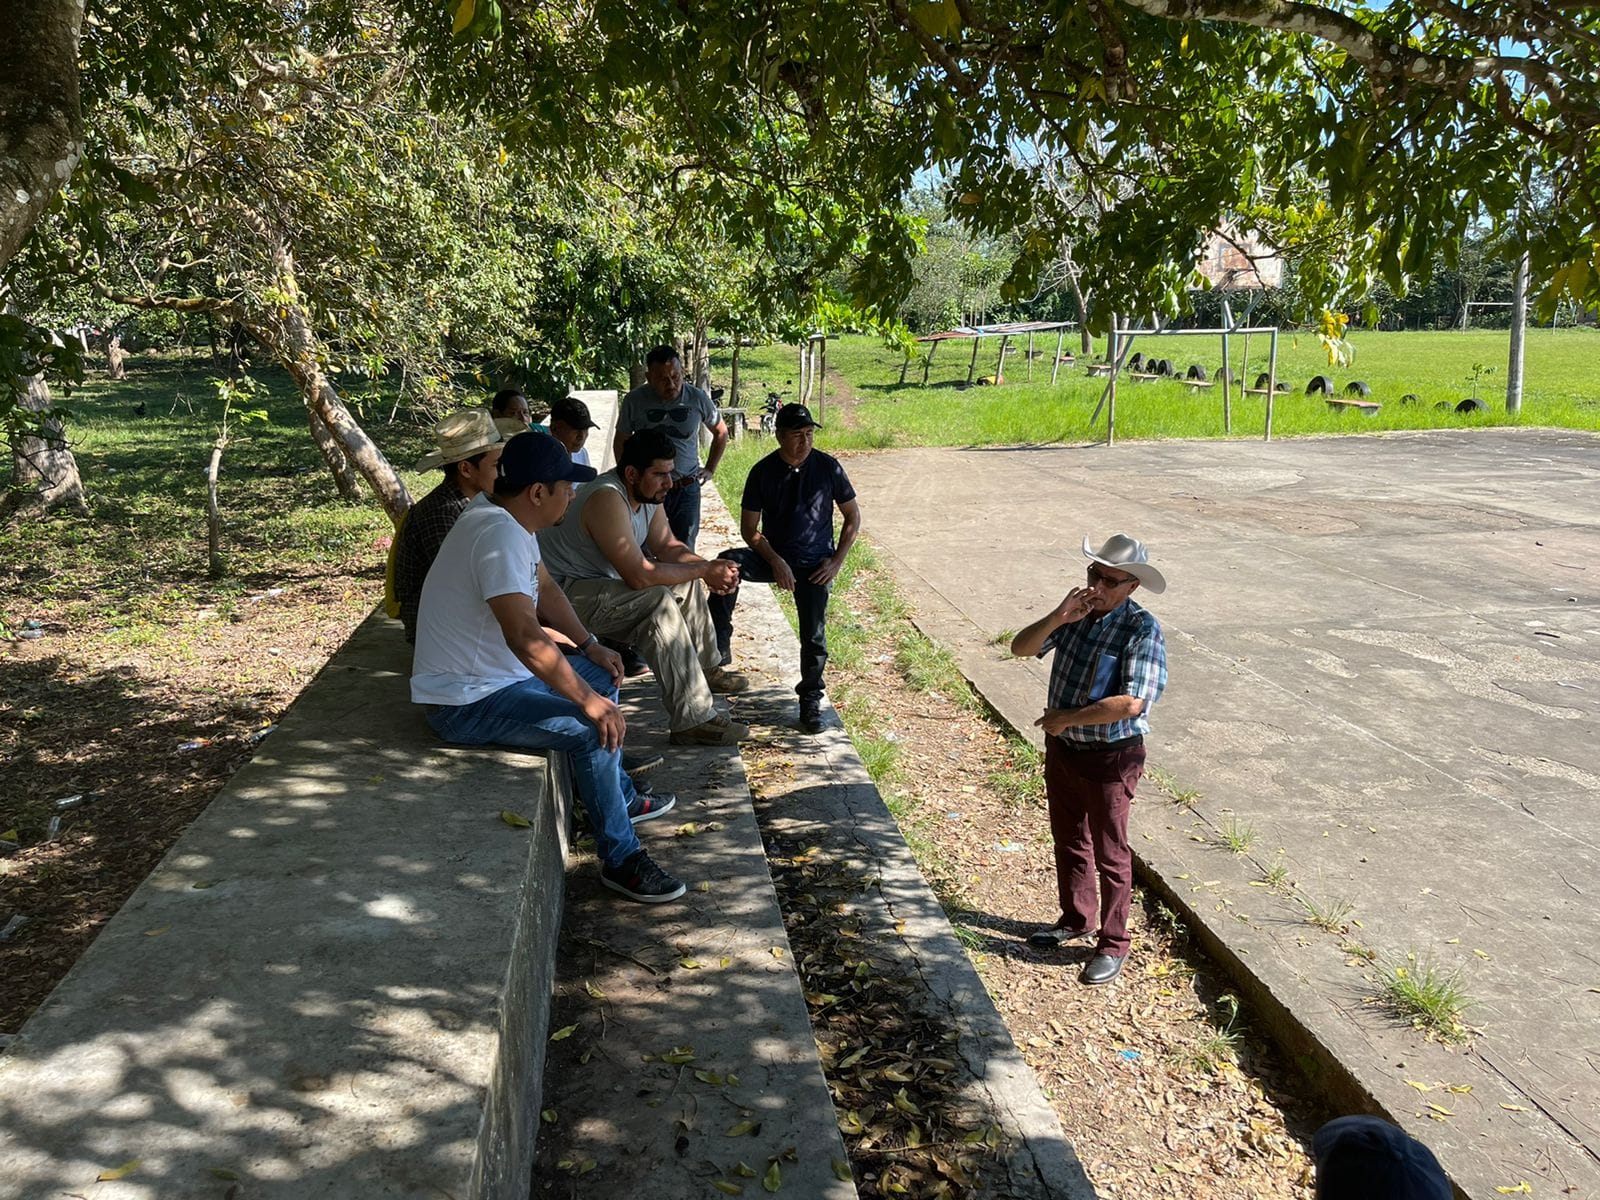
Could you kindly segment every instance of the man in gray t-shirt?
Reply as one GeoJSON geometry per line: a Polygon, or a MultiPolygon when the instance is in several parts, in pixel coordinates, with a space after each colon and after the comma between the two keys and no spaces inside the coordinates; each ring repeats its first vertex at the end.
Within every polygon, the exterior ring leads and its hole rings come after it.
{"type": "Polygon", "coordinates": [[[647,354],[647,382],[628,393],[620,404],[613,450],[616,461],[621,461],[623,446],[632,434],[643,429],[659,429],[671,440],[675,453],[671,489],[664,503],[669,527],[676,538],[692,551],[696,543],[700,520],[700,487],[714,475],[728,441],[728,431],[713,400],[704,390],[685,382],[679,353],[670,345],[660,345],[647,354]],[[699,457],[699,434],[702,426],[711,433],[711,444],[703,467],[699,457]]]}

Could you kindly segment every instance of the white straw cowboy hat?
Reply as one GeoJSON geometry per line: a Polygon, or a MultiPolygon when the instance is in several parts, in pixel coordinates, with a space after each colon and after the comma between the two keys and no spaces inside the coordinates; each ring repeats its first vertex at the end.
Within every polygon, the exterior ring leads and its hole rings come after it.
{"type": "Polygon", "coordinates": [[[1097,552],[1085,536],[1081,552],[1092,561],[1135,576],[1142,587],[1158,595],[1166,590],[1166,582],[1161,572],[1149,563],[1146,545],[1127,535],[1118,533],[1107,539],[1097,552]]]}
{"type": "Polygon", "coordinates": [[[469,409],[450,414],[436,423],[433,433],[438,448],[419,461],[415,469],[420,472],[428,471],[447,464],[459,462],[486,451],[504,440],[489,412],[483,409],[469,409]]]}

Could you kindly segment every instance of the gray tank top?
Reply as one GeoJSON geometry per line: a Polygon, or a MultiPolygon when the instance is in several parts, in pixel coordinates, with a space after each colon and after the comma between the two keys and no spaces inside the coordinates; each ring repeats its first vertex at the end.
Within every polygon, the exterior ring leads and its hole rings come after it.
{"type": "MultiPolygon", "coordinates": [[[[602,578],[620,580],[620,575],[582,526],[582,515],[587,502],[603,489],[617,492],[627,504],[627,488],[614,467],[580,487],[561,522],[537,533],[541,556],[553,577],[564,587],[571,580],[602,578]]],[[[646,503],[630,514],[633,535],[638,546],[644,547],[652,518],[659,505],[646,503]]]]}

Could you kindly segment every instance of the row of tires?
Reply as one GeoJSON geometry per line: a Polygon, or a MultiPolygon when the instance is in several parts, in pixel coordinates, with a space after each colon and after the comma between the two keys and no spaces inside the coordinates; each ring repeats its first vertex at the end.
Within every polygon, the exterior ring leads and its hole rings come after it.
{"type": "MultiPolygon", "coordinates": [[[[1130,373],[1180,379],[1171,360],[1166,358],[1146,357],[1140,353],[1136,353],[1127,360],[1126,368],[1130,373]]],[[[1339,390],[1331,376],[1317,374],[1307,383],[1305,395],[1335,396],[1339,390]]],[[[1468,398],[1458,402],[1440,401],[1433,406],[1440,411],[1451,409],[1462,414],[1486,411],[1487,406],[1478,398],[1468,398]]],[[[1344,397],[1365,400],[1371,397],[1371,387],[1365,380],[1350,380],[1342,389],[1344,397]]],[[[1274,381],[1266,371],[1255,376],[1254,389],[1265,390],[1271,382],[1276,392],[1286,393],[1291,390],[1290,384],[1281,380],[1274,381]]],[[[1206,368],[1196,362],[1189,365],[1181,379],[1203,383],[1211,381],[1206,368]]],[[[1421,398],[1412,392],[1399,398],[1402,405],[1422,404],[1421,398]]],[[[1227,370],[1219,372],[1219,379],[1231,382],[1227,370]]]]}

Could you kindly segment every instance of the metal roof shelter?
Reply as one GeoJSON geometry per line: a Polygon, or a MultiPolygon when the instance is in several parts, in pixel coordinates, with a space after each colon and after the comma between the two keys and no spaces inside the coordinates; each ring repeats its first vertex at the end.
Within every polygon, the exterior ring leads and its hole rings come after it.
{"type": "MultiPolygon", "coordinates": [[[[918,338],[918,342],[927,343],[929,348],[923,364],[922,386],[927,386],[933,356],[940,344],[951,340],[972,339],[973,345],[967,380],[968,385],[973,382],[978,352],[983,339],[999,337],[1001,341],[995,373],[997,383],[1002,377],[1005,354],[1010,338],[1026,334],[1028,341],[1028,377],[1031,381],[1035,334],[1056,332],[1058,336],[1051,380],[1052,384],[1056,383],[1061,363],[1065,332],[1077,327],[1076,322],[1039,322],[1017,322],[963,327],[931,333],[918,338]]],[[[912,359],[909,352],[902,368],[900,383],[904,383],[912,359]]]]}

